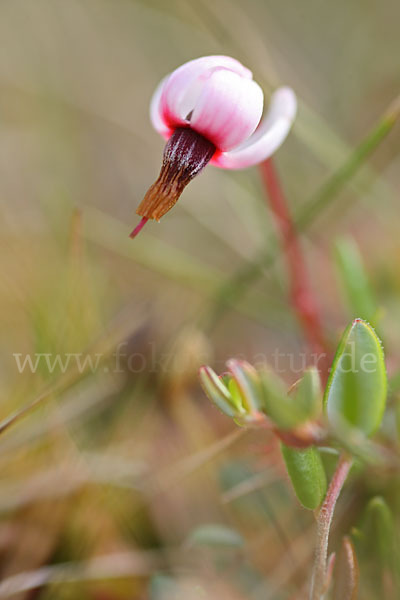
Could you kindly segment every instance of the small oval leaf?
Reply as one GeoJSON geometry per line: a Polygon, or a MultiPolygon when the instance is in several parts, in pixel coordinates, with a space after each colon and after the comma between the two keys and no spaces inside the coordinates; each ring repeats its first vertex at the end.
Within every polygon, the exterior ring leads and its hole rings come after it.
{"type": "Polygon", "coordinates": [[[249,414],[258,412],[262,403],[262,395],[259,377],[255,368],[246,361],[234,359],[230,359],[226,363],[230,373],[236,385],[234,387],[239,392],[242,406],[249,414]]]}
{"type": "Polygon", "coordinates": [[[207,396],[222,412],[228,416],[233,417],[237,416],[238,410],[233,399],[232,399],[229,391],[225,384],[211,368],[207,366],[204,366],[199,369],[199,376],[202,387],[207,396]]]}
{"type": "Polygon", "coordinates": [[[289,395],[293,398],[297,411],[302,417],[304,421],[318,418],[322,410],[322,389],[320,377],[318,369],[313,366],[308,368],[307,368],[302,377],[291,389],[289,395]]]}
{"type": "Polygon", "coordinates": [[[378,309],[374,299],[360,252],[358,247],[352,238],[345,238],[338,241],[336,245],[336,255],[339,273],[347,299],[349,307],[353,314],[357,314],[367,321],[372,321],[378,313],[378,309]]]}
{"type": "Polygon", "coordinates": [[[327,484],[325,472],[319,452],[313,445],[305,449],[296,449],[281,443],[281,449],[288,473],[297,497],[300,503],[307,509],[314,510],[321,504],[325,496],[327,484]]]}
{"type": "Polygon", "coordinates": [[[308,375],[304,384],[301,379],[296,388],[292,389],[292,393],[288,394],[286,386],[280,378],[270,369],[263,367],[259,372],[263,394],[263,405],[265,414],[282,430],[292,429],[303,423],[309,419],[310,409],[310,399],[303,396],[310,387],[311,382],[308,375]]]}
{"type": "Polygon", "coordinates": [[[372,327],[362,319],[356,319],[345,331],[337,350],[325,392],[324,402],[330,424],[339,429],[341,423],[358,429],[366,435],[371,435],[380,425],[385,407],[387,388],[387,382],[383,351],[380,341],[372,327]]]}
{"type": "Polygon", "coordinates": [[[393,564],[393,559],[396,554],[395,541],[395,525],[392,513],[384,498],[377,496],[370,500],[367,506],[364,517],[363,530],[365,538],[370,547],[374,549],[374,553],[379,555],[382,566],[389,566],[393,564]]]}
{"type": "Polygon", "coordinates": [[[244,542],[243,537],[236,531],[226,526],[218,524],[206,524],[198,527],[190,534],[187,540],[187,544],[191,546],[196,545],[235,547],[235,548],[243,546],[244,542]]]}

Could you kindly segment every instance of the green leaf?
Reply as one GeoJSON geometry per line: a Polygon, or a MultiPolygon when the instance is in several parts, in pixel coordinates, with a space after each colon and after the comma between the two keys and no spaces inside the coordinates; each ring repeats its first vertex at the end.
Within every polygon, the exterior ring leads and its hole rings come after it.
{"type": "Polygon", "coordinates": [[[394,519],[391,511],[384,498],[378,496],[371,499],[367,506],[364,517],[363,530],[365,538],[370,546],[379,556],[383,567],[393,564],[393,560],[395,553],[395,528],[394,519]]]}
{"type": "Polygon", "coordinates": [[[322,389],[320,377],[317,367],[312,366],[312,367],[307,368],[302,377],[292,388],[289,393],[290,397],[293,398],[298,413],[301,414],[304,421],[318,418],[322,410],[322,389]]]}
{"type": "Polygon", "coordinates": [[[263,393],[263,405],[265,414],[282,430],[292,429],[308,420],[310,415],[310,405],[315,402],[316,387],[315,374],[307,375],[304,382],[300,381],[295,389],[288,395],[286,386],[280,378],[272,371],[267,368],[261,368],[259,372],[263,393]],[[313,399],[310,403],[310,398],[305,398],[308,392],[313,393],[313,399]]]}
{"type": "Polygon", "coordinates": [[[228,390],[231,395],[232,400],[237,408],[239,413],[240,412],[246,413],[243,405],[242,398],[239,387],[233,378],[230,374],[225,376],[225,380],[227,383],[228,390]]]}
{"type": "Polygon", "coordinates": [[[329,421],[336,428],[340,429],[341,422],[359,430],[368,436],[372,434],[380,425],[385,407],[387,388],[387,379],[382,346],[373,328],[367,322],[357,318],[345,331],[337,350],[325,392],[324,402],[329,421]]]}
{"type": "Polygon", "coordinates": [[[228,416],[233,417],[237,416],[238,410],[234,400],[232,398],[228,389],[224,383],[212,369],[207,366],[202,366],[199,371],[199,378],[204,391],[208,397],[222,412],[228,416]]]}
{"type": "Polygon", "coordinates": [[[243,546],[244,542],[243,537],[236,531],[223,525],[217,524],[208,524],[197,527],[189,536],[186,544],[191,546],[196,545],[232,547],[236,548],[243,546]]]}
{"type": "Polygon", "coordinates": [[[340,278],[344,289],[351,312],[358,315],[364,319],[373,322],[377,314],[377,307],[369,283],[360,252],[356,244],[351,238],[339,240],[336,245],[336,255],[340,278]]]}
{"type": "Polygon", "coordinates": [[[245,361],[234,359],[227,360],[227,366],[235,384],[229,383],[234,396],[240,398],[240,404],[244,407],[245,411],[251,414],[259,411],[262,404],[262,393],[260,381],[258,374],[255,368],[245,361]]]}
{"type": "Polygon", "coordinates": [[[288,473],[298,500],[307,509],[314,510],[321,504],[325,496],[327,483],[326,477],[321,458],[317,449],[312,446],[305,449],[300,449],[289,447],[281,442],[281,449],[288,473]]]}

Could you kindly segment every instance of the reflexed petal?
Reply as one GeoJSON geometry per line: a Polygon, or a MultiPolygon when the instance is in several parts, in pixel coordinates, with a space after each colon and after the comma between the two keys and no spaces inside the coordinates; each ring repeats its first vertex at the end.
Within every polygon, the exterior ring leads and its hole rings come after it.
{"type": "Polygon", "coordinates": [[[157,132],[161,134],[165,139],[169,138],[173,131],[165,120],[161,108],[161,99],[164,87],[167,80],[169,76],[165,76],[162,80],[157,87],[151,99],[150,106],[150,118],[153,125],[157,132]]]}
{"type": "Polygon", "coordinates": [[[244,78],[230,70],[224,69],[219,69],[212,72],[204,83],[200,94],[194,108],[190,121],[190,126],[209,140],[213,142],[218,150],[225,151],[234,148],[246,140],[255,130],[261,118],[263,107],[263,93],[260,87],[253,80],[244,78]]]}
{"type": "Polygon", "coordinates": [[[297,106],[296,96],[291,88],[285,87],[281,87],[273,94],[267,115],[255,133],[243,144],[238,148],[229,152],[218,153],[211,161],[211,164],[222,168],[231,169],[239,169],[248,167],[257,164],[261,162],[273,154],[283,142],[289,132],[296,114],[297,106]]]}
{"type": "Polygon", "coordinates": [[[207,56],[187,62],[169,75],[162,93],[161,102],[161,110],[163,115],[164,121],[172,127],[181,126],[187,124],[187,116],[193,109],[197,99],[201,93],[203,85],[214,69],[227,69],[236,73],[246,79],[252,79],[252,73],[239,62],[230,57],[224,56],[207,56]]]}

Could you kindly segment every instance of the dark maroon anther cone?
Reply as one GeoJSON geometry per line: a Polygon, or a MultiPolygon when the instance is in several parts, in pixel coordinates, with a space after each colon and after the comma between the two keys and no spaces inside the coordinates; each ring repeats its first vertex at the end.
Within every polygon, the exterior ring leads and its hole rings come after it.
{"type": "Polygon", "coordinates": [[[208,163],[216,151],[214,144],[198,133],[189,128],[177,128],[169,139],[164,150],[162,167],[158,179],[149,189],[137,210],[137,214],[147,219],[159,219],[174,206],[186,186],[208,163]]]}

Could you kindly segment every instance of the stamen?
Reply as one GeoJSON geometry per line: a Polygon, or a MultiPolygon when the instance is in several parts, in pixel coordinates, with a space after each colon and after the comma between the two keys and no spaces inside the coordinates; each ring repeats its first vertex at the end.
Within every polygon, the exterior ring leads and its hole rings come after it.
{"type": "Polygon", "coordinates": [[[162,167],[158,179],[149,189],[136,212],[141,216],[147,219],[159,219],[174,206],[186,186],[208,163],[216,151],[215,145],[200,134],[189,128],[177,128],[169,139],[164,150],[162,167]]]}

